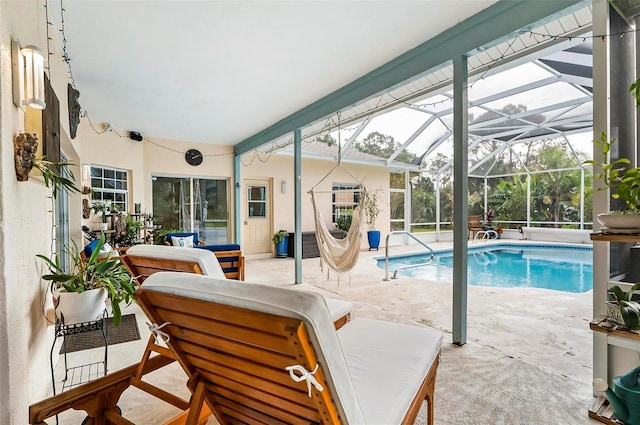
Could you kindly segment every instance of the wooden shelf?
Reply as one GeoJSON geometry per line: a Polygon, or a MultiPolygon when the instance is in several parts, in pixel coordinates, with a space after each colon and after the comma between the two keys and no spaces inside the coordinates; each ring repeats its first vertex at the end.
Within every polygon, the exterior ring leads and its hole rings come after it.
{"type": "Polygon", "coordinates": [[[591,233],[590,237],[592,241],[620,242],[640,242],[640,234],[618,234],[597,232],[595,233],[591,233]]]}
{"type": "Polygon", "coordinates": [[[604,318],[599,318],[590,322],[590,329],[594,331],[606,333],[609,335],[625,338],[634,339],[632,340],[640,341],[640,331],[629,331],[624,328],[620,326],[607,321],[607,319],[603,317],[604,318]]]}
{"type": "Polygon", "coordinates": [[[624,423],[617,419],[613,413],[613,409],[606,397],[602,396],[598,396],[594,402],[588,413],[589,417],[598,421],[605,424],[612,425],[624,425],[624,423]]]}

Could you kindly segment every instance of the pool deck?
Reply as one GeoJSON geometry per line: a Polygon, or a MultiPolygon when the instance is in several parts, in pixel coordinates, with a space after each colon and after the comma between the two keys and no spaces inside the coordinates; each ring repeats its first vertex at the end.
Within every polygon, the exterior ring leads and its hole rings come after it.
{"type": "MultiPolygon", "coordinates": [[[[435,424],[598,424],[586,416],[592,400],[592,336],[589,327],[592,311],[592,291],[580,294],[529,288],[468,287],[467,343],[462,347],[452,344],[452,287],[450,283],[427,281],[403,276],[396,280],[383,281],[384,270],[377,267],[375,258],[384,256],[384,250],[376,251],[361,251],[358,263],[352,271],[339,278],[334,272],[321,271],[318,258],[303,259],[303,284],[294,285],[295,263],[291,258],[248,259],[246,265],[246,281],[285,286],[314,291],[336,298],[348,300],[354,304],[353,317],[368,317],[433,328],[444,332],[441,363],[436,381],[435,424]]],[[[146,319],[135,305],[129,310],[137,313],[142,340],[110,347],[110,370],[136,362],[147,338],[146,319]]],[[[164,412],[162,405],[140,412],[134,407],[140,403],[134,393],[121,407],[140,423],[148,423],[143,415],[152,410],[155,416],[164,412]]],[[[421,251],[417,245],[391,247],[391,254],[421,251]]],[[[433,249],[451,247],[451,243],[432,243],[433,249]]],[[[416,424],[426,423],[424,405],[416,424]]],[[[517,242],[505,239],[495,242],[517,242]]],[[[173,385],[181,386],[179,378],[173,385]]]]}

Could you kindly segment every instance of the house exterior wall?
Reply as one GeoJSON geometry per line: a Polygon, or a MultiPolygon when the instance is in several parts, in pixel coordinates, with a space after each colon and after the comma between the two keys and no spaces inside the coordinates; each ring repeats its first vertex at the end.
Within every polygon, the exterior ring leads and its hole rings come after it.
{"type": "MultiPolygon", "coordinates": [[[[18,134],[33,130],[27,126],[24,112],[13,104],[12,87],[11,41],[18,38],[22,46],[35,45],[46,51],[46,20],[44,2],[30,1],[0,1],[0,253],[0,400],[0,424],[28,424],[28,405],[51,394],[49,352],[53,338],[53,328],[48,325],[42,311],[51,304],[46,295],[47,284],[41,280],[42,264],[36,260],[36,254],[50,254],[52,235],[52,209],[51,190],[46,188],[41,177],[33,176],[26,182],[17,182],[14,164],[13,141],[18,134]]],[[[69,138],[66,69],[56,48],[58,41],[52,31],[50,44],[52,51],[49,76],[60,103],[61,147],[71,160],[77,160],[77,151],[69,138]]],[[[79,221],[80,196],[70,196],[71,223],[79,221]]],[[[78,228],[71,236],[78,238],[80,233],[78,228]]]]}
{"type": "MultiPolygon", "coordinates": [[[[294,227],[294,190],[293,157],[282,155],[272,155],[264,162],[257,160],[251,161],[253,154],[248,154],[243,157],[242,162],[241,177],[246,178],[273,178],[274,188],[274,231],[281,229],[293,231],[294,227]],[[281,193],[281,181],[287,181],[287,193],[281,193]]],[[[386,168],[367,165],[342,163],[344,167],[368,188],[372,189],[379,188],[383,190],[382,196],[383,202],[381,206],[382,212],[377,220],[376,229],[381,231],[383,235],[389,231],[389,174],[386,168]]],[[[319,182],[336,164],[331,161],[302,158],[302,231],[314,231],[315,223],[309,190],[319,182]]],[[[330,193],[333,183],[356,183],[353,178],[343,169],[339,167],[315,188],[315,197],[317,205],[326,225],[332,229],[332,198],[330,193]]],[[[366,236],[362,239],[362,248],[368,247],[366,236]]],[[[368,230],[365,225],[364,231],[368,230]]],[[[243,199],[246,195],[242,193],[243,199]]]]}

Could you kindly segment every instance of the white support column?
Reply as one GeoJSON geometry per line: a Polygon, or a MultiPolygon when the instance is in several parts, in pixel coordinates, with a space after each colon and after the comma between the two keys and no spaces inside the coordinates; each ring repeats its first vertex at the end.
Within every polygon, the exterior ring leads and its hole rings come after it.
{"type": "MultiPolygon", "coordinates": [[[[599,140],[602,132],[610,133],[609,85],[609,43],[593,42],[593,137],[599,140]]],[[[605,314],[605,305],[609,275],[609,243],[603,242],[594,242],[593,247],[593,311],[594,317],[605,314]]],[[[608,362],[609,352],[606,333],[593,332],[593,374],[594,378],[608,379],[608,362]]],[[[605,0],[593,0],[593,34],[609,34],[609,2],[605,0]]],[[[601,180],[594,179],[593,209],[594,217],[599,213],[608,212],[609,208],[609,190],[597,190],[603,187],[601,180]]],[[[594,158],[600,158],[601,152],[594,144],[594,158]]],[[[599,169],[594,169],[594,174],[598,173],[599,169]]]]}

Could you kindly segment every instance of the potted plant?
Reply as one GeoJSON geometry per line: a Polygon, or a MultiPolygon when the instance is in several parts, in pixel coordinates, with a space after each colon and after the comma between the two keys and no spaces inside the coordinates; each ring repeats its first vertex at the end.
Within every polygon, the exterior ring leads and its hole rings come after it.
{"type": "Polygon", "coordinates": [[[345,232],[348,232],[351,226],[352,220],[352,216],[350,215],[341,215],[337,218],[336,223],[336,227],[341,230],[345,232]]]}
{"type": "Polygon", "coordinates": [[[483,230],[493,230],[493,221],[495,217],[495,212],[491,209],[490,209],[485,213],[484,214],[484,223],[483,230]]]}
{"type": "Polygon", "coordinates": [[[100,317],[105,308],[105,302],[109,300],[111,307],[115,325],[119,325],[122,316],[120,304],[125,303],[130,304],[134,299],[135,285],[128,271],[117,257],[112,257],[109,249],[107,253],[102,249],[108,246],[105,242],[105,237],[103,234],[97,241],[90,256],[84,259],[74,241],[71,247],[66,248],[63,254],[69,256],[71,262],[69,272],[61,266],[57,255],[52,259],[42,255],[37,255],[48,267],[49,273],[42,276],[43,279],[51,282],[50,288],[54,298],[54,304],[57,316],[61,322],[66,324],[83,322],[95,320],[100,317]]]}
{"type": "Polygon", "coordinates": [[[117,217],[114,230],[116,230],[114,238],[117,246],[122,247],[131,246],[142,242],[139,240],[140,232],[144,224],[128,215],[120,214],[117,217]]]}
{"type": "Polygon", "coordinates": [[[598,167],[602,170],[594,175],[595,179],[600,179],[604,184],[605,188],[610,188],[612,199],[624,201],[625,210],[614,210],[607,214],[598,214],[597,219],[606,231],[629,233],[637,232],[640,228],[640,169],[636,167],[625,168],[631,161],[627,158],[620,158],[612,162],[608,162],[608,155],[615,139],[609,141],[606,132],[601,132],[601,140],[596,140],[592,142],[601,148],[602,161],[590,160],[584,162],[598,167]]]}
{"type": "Polygon", "coordinates": [[[498,226],[494,229],[497,235],[497,239],[501,239],[501,234],[502,236],[503,230],[504,230],[502,226],[498,226]]]}
{"type": "Polygon", "coordinates": [[[272,240],[276,247],[276,256],[280,258],[286,258],[288,253],[288,231],[284,230],[280,230],[273,235],[272,240]]]}
{"type": "Polygon", "coordinates": [[[100,213],[102,218],[102,230],[108,230],[107,220],[107,216],[111,211],[111,204],[108,200],[104,202],[97,202],[93,203],[91,208],[95,214],[100,213]]]}
{"type": "Polygon", "coordinates": [[[640,303],[632,300],[635,291],[640,288],[640,282],[631,287],[629,291],[625,292],[617,285],[610,288],[608,292],[612,299],[607,302],[607,319],[617,324],[624,326],[630,331],[636,331],[640,326],[640,303]]]}
{"type": "Polygon", "coordinates": [[[369,250],[378,250],[380,242],[380,231],[375,229],[375,223],[381,211],[380,205],[380,189],[376,189],[372,191],[365,190],[364,195],[364,208],[369,228],[367,235],[369,246],[369,250]]]}

